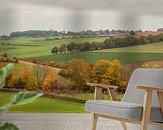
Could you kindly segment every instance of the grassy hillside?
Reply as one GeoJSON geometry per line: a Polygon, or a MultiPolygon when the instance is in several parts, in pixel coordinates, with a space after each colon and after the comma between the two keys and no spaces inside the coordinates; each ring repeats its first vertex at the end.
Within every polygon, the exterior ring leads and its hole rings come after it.
{"type": "MultiPolygon", "coordinates": [[[[47,67],[45,68],[49,68],[48,69],[53,71],[53,74],[54,72],[56,76],[58,80],[58,82],[62,85],[71,85],[74,83],[72,81],[63,77],[59,75],[58,74],[58,73],[60,69],[53,67],[49,67],[46,66],[47,67]]],[[[16,75],[20,75],[21,70],[26,68],[27,69],[29,70],[33,68],[34,66],[34,64],[19,63],[17,64],[16,62],[14,65],[13,73],[16,75]]],[[[44,67],[45,67],[45,66],[42,66],[42,67],[40,65],[40,69],[43,67],[44,67]]]]}
{"type": "Polygon", "coordinates": [[[112,49],[108,49],[93,51],[96,52],[134,52],[149,53],[163,53],[163,42],[158,42],[160,43],[155,43],[151,44],[141,45],[129,47],[117,48],[112,49]]]}
{"type": "MultiPolygon", "coordinates": [[[[79,38],[69,39],[53,40],[45,41],[45,38],[16,38],[4,42],[8,42],[11,44],[9,45],[0,45],[0,54],[8,53],[10,57],[11,56],[14,56],[22,58],[41,56],[46,56],[51,54],[51,50],[54,46],[58,46],[64,43],[65,44],[69,44],[70,42],[74,42],[78,43],[83,42],[90,42],[94,41],[101,42],[105,40],[105,38],[79,38]]],[[[1,42],[3,42],[4,41],[0,41],[1,42]]]]}
{"type": "Polygon", "coordinates": [[[9,40],[10,44],[11,45],[0,46],[0,54],[8,53],[10,57],[11,56],[14,56],[22,58],[31,59],[35,59],[49,61],[66,62],[74,58],[83,59],[84,61],[93,62],[97,61],[101,59],[105,59],[110,60],[119,59],[122,63],[126,64],[127,63],[132,63],[144,61],[161,60],[163,60],[163,42],[155,43],[151,44],[141,45],[129,47],[118,48],[101,50],[89,52],[70,53],[66,54],[59,54],[55,55],[51,54],[51,50],[54,46],[58,46],[64,43],[65,44],[72,42],[80,43],[81,42],[93,42],[91,41],[103,42],[106,38],[99,37],[97,38],[80,38],[70,39],[52,40],[46,41],[45,38],[17,38],[9,40]]]}

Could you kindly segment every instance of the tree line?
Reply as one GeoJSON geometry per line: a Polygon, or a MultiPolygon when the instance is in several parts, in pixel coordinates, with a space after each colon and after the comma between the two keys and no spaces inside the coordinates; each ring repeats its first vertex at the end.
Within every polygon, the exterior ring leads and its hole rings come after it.
{"type": "Polygon", "coordinates": [[[8,42],[0,42],[0,45],[10,45],[10,43],[8,42]]]}
{"type": "MultiPolygon", "coordinates": [[[[101,30],[95,31],[89,30],[76,32],[72,31],[66,31],[68,32],[64,31],[48,30],[49,31],[43,30],[32,30],[22,31],[12,32],[10,35],[10,37],[46,37],[61,36],[93,36],[107,34],[111,34],[115,33],[113,34],[122,33],[129,33],[129,31],[115,30],[111,30],[111,31],[107,29],[105,30],[101,30]]],[[[4,37],[3,35],[2,37],[4,37]]]]}
{"type": "Polygon", "coordinates": [[[157,36],[152,35],[144,36],[137,36],[131,35],[124,37],[111,37],[103,42],[91,42],[78,43],[72,42],[67,45],[66,44],[62,44],[58,47],[54,47],[51,49],[51,53],[56,54],[60,53],[75,52],[79,52],[90,51],[97,50],[108,49],[112,48],[125,47],[139,45],[154,43],[156,42],[163,41],[163,34],[159,34],[161,35],[155,35],[157,36]]]}
{"type": "Polygon", "coordinates": [[[65,36],[82,37],[88,37],[101,35],[118,34],[129,34],[135,32],[133,33],[138,32],[143,32],[140,30],[135,31],[123,30],[108,30],[110,29],[102,30],[95,30],[97,31],[89,30],[85,30],[77,32],[71,31],[60,31],[49,29],[51,30],[35,30],[19,31],[13,32],[9,35],[11,36],[5,36],[7,35],[0,36],[2,37],[6,37],[4,38],[9,37],[9,38],[16,37],[35,37],[33,38],[38,37],[46,37],[61,36],[65,36]]]}
{"type": "Polygon", "coordinates": [[[33,38],[38,37],[47,37],[58,36],[62,33],[60,32],[51,30],[47,31],[41,30],[29,30],[27,31],[22,31],[12,32],[10,35],[10,37],[35,37],[33,38]]]}

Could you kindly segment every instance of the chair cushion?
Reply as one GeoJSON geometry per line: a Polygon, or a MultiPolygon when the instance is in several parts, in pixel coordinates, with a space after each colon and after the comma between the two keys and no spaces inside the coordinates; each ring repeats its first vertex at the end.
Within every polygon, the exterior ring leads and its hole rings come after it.
{"type": "MultiPolygon", "coordinates": [[[[93,113],[95,113],[105,115],[116,117],[132,120],[141,120],[142,118],[143,105],[134,103],[122,102],[115,101],[97,100],[91,100],[86,102],[86,111],[93,113]]],[[[160,108],[154,107],[151,112],[151,121],[159,122],[163,122],[163,117],[161,113],[160,108]]]]}

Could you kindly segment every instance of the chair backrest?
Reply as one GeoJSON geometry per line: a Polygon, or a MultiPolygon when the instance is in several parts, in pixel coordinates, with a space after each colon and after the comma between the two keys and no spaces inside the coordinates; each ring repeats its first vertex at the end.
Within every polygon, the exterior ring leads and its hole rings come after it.
{"type": "MultiPolygon", "coordinates": [[[[136,69],[133,73],[130,80],[125,94],[123,99],[121,100],[123,101],[132,103],[136,103],[143,104],[144,100],[144,91],[136,88],[138,86],[147,86],[163,88],[163,69],[136,69]]],[[[158,98],[156,92],[154,92],[152,102],[152,106],[159,106],[158,98]]]]}

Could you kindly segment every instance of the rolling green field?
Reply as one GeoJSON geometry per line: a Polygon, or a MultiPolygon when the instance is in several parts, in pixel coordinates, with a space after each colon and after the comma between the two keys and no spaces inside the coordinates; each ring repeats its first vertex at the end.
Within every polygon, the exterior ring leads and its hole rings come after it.
{"type": "MultiPolygon", "coordinates": [[[[21,58],[35,57],[42,56],[46,56],[51,55],[51,50],[54,46],[58,46],[62,44],[69,44],[70,42],[74,42],[78,43],[83,42],[91,42],[95,41],[98,42],[102,42],[106,39],[104,38],[79,38],[69,39],[53,40],[45,41],[45,38],[15,38],[8,41],[5,41],[10,43],[10,45],[0,45],[0,54],[8,53],[10,57],[11,56],[15,56],[21,58]]],[[[2,42],[1,40],[0,42],[2,42]]]]}
{"type": "Polygon", "coordinates": [[[121,61],[121,63],[126,64],[139,62],[148,61],[159,60],[163,59],[163,53],[142,53],[134,52],[136,53],[124,52],[98,52],[81,52],[77,53],[70,53],[66,54],[50,55],[49,56],[33,57],[28,59],[35,59],[49,61],[49,60],[51,61],[53,60],[59,62],[67,62],[72,59],[76,58],[77,59],[81,59],[88,62],[94,62],[98,61],[102,59],[108,60],[112,60],[111,61],[116,59],[121,61]]]}
{"type": "Polygon", "coordinates": [[[29,60],[35,59],[40,60],[51,61],[62,62],[66,62],[70,60],[75,58],[79,59],[83,59],[84,61],[91,62],[95,62],[102,59],[111,60],[117,59],[121,61],[121,62],[125,64],[132,63],[148,61],[159,60],[163,60],[163,42],[156,43],[136,46],[119,48],[109,49],[95,51],[85,52],[72,53],[62,54],[51,54],[51,50],[54,46],[58,46],[64,43],[65,44],[72,42],[80,43],[81,42],[91,42],[93,41],[102,42],[107,38],[103,38],[97,37],[99,38],[83,38],[65,39],[55,40],[45,41],[45,38],[18,38],[12,39],[7,42],[10,42],[10,45],[0,46],[0,54],[8,53],[10,57],[11,56],[15,56],[20,58],[31,59],[29,60]]]}
{"type": "Polygon", "coordinates": [[[159,42],[157,43],[142,45],[135,46],[129,47],[125,47],[112,49],[108,49],[93,51],[96,52],[133,52],[148,53],[163,53],[163,42],[159,42]]]}
{"type": "MultiPolygon", "coordinates": [[[[53,113],[83,113],[85,112],[84,108],[84,104],[72,102],[66,101],[55,99],[44,97],[39,97],[39,98],[34,101],[34,102],[24,105],[16,106],[11,108],[8,112],[21,113],[53,113]]],[[[14,93],[0,92],[0,106],[4,105],[5,103],[9,102],[14,95],[14,93]]]]}

